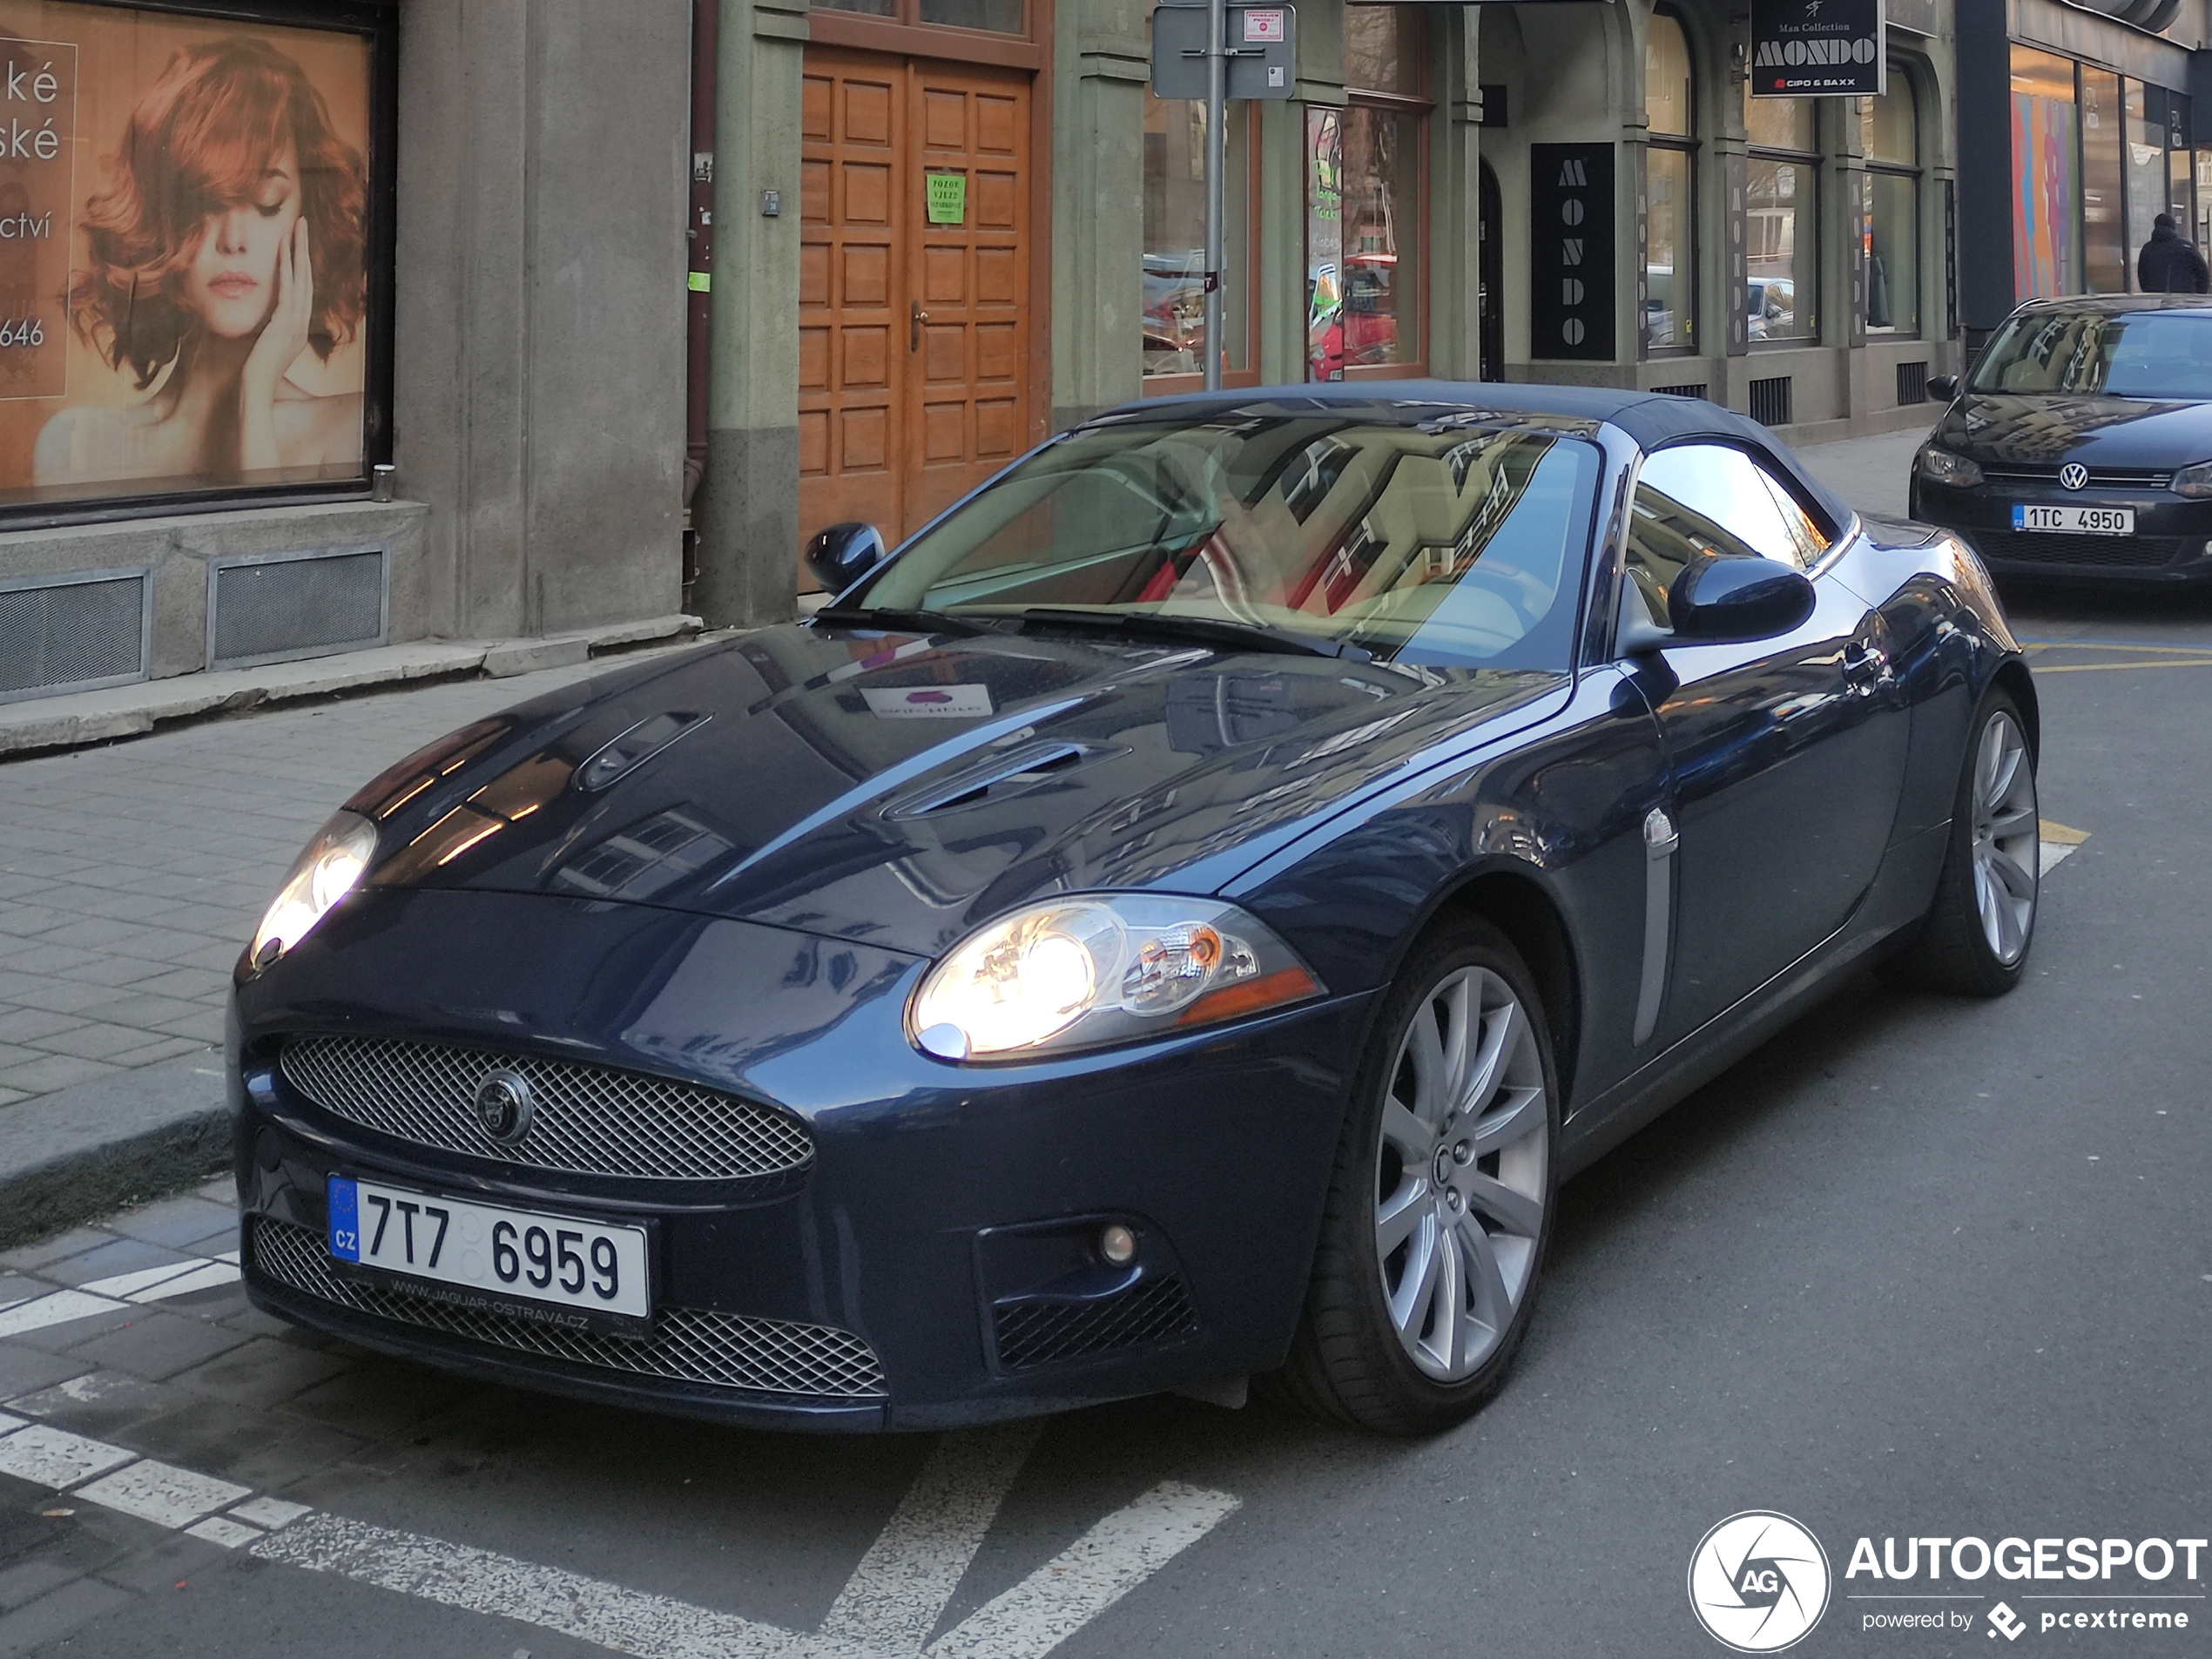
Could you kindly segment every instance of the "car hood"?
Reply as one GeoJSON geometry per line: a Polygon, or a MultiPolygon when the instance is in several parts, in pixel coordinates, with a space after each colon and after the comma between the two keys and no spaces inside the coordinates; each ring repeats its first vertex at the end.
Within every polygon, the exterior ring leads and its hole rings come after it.
{"type": "Polygon", "coordinates": [[[2189,401],[2160,401],[2109,397],[1968,394],[1953,403],[1931,435],[1937,444],[1979,461],[2052,467],[2071,458],[2093,466],[2168,469],[2212,456],[2212,406],[2189,401]]]}
{"type": "Polygon", "coordinates": [[[387,773],[352,803],[381,825],[373,886],[560,894],[745,919],[934,956],[988,915],[1052,892],[1143,887],[1207,893],[1403,770],[1537,720],[1568,694],[1568,676],[1534,671],[1450,669],[1078,637],[921,636],[790,624],[601,678],[466,729],[387,773]]]}

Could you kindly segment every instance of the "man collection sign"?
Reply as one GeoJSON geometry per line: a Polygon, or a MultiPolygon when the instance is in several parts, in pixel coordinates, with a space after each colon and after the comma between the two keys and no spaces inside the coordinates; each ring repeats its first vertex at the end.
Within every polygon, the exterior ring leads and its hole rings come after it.
{"type": "Polygon", "coordinates": [[[1538,144],[1531,145],[1531,307],[1534,357],[1608,361],[1615,356],[1615,153],[1612,144],[1538,144]]]}
{"type": "Polygon", "coordinates": [[[1750,88],[1753,97],[1874,96],[1886,92],[1885,17],[1883,0],[1752,0],[1750,88]]]}

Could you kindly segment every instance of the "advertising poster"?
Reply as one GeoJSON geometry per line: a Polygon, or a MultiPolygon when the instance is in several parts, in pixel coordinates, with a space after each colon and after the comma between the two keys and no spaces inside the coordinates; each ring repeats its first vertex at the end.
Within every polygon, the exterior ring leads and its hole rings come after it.
{"type": "Polygon", "coordinates": [[[252,485],[352,480],[364,472],[362,325],[366,308],[369,43],[359,36],[79,4],[0,0],[0,504],[43,503],[252,485]]]}

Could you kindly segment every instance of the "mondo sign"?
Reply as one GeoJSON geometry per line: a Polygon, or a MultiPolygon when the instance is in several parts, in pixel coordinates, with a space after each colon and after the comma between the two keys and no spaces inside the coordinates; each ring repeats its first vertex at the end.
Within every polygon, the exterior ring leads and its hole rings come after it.
{"type": "Polygon", "coordinates": [[[1538,144],[1531,146],[1531,311],[1534,356],[1541,359],[1610,361],[1615,354],[1615,227],[1616,211],[1614,146],[1609,144],[1538,144]]]}
{"type": "Polygon", "coordinates": [[[1875,96],[1886,91],[1885,20],[1883,0],[1752,0],[1750,87],[1754,97],[1835,96],[1875,96]]]}

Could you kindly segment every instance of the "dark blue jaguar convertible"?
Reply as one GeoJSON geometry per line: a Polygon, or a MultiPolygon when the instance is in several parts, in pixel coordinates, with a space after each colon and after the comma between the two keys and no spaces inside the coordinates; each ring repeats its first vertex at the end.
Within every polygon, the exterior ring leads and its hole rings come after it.
{"type": "Polygon", "coordinates": [[[304,853],[237,968],[232,1057],[246,1285],[261,1307],[376,1349],[599,1401],[797,1428],[934,1428],[1179,1387],[1230,1394],[1257,1376],[1316,1412],[1401,1433],[1452,1424],[1496,1388],[1529,1321],[1562,1181],[1870,962],[1933,988],[1992,995],[2020,978],[2038,900],[2034,689],[1981,567],[1943,532],[1861,521],[1757,427],[1703,401],[1589,389],[1374,383],[1154,402],[1112,412],[1046,443],[890,555],[864,526],[826,531],[811,555],[836,598],[815,617],[609,673],[455,732],[363,788],[304,853]]]}

